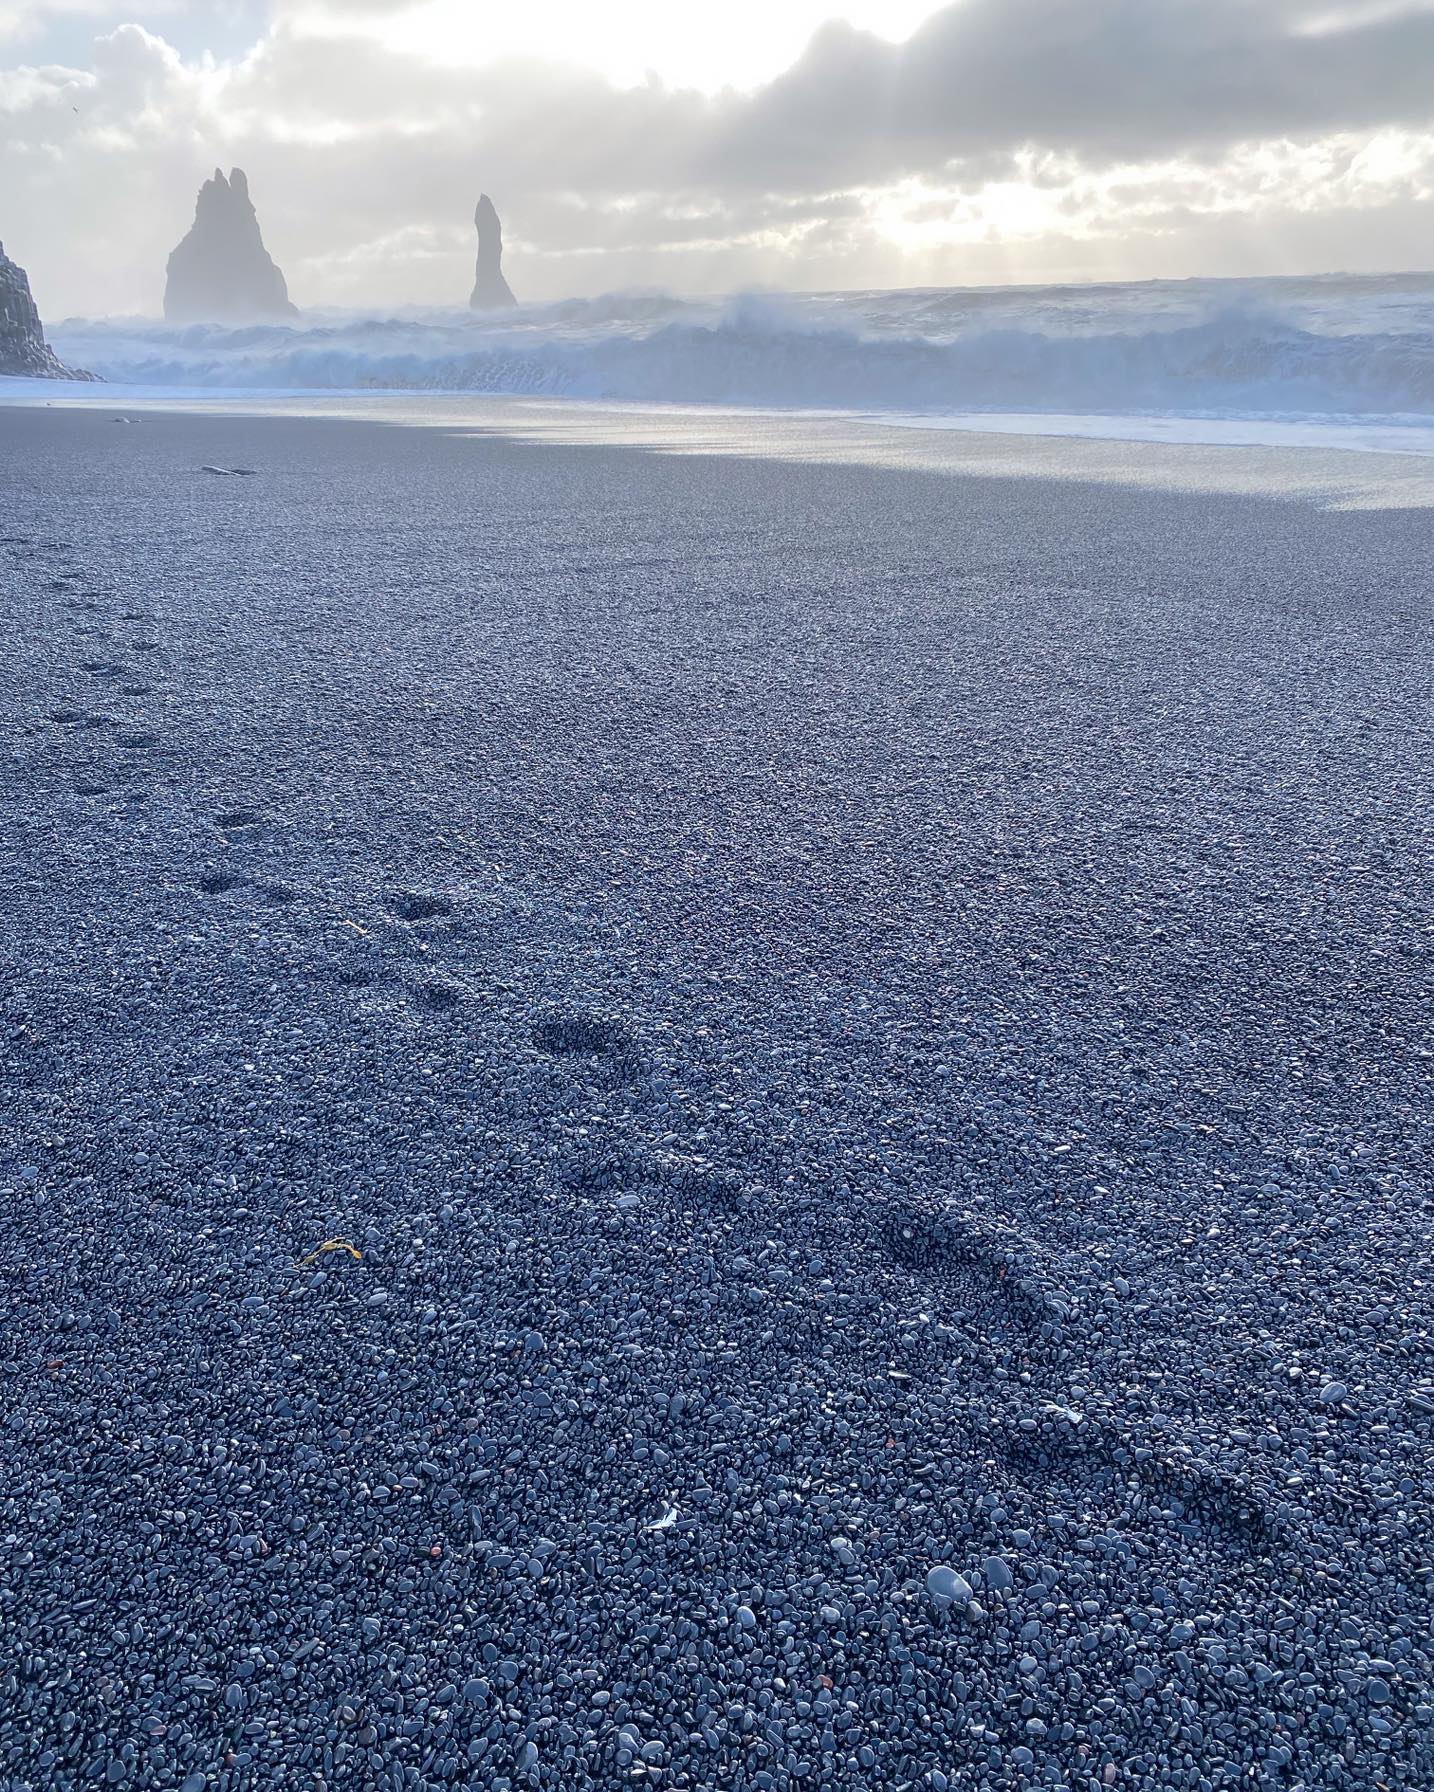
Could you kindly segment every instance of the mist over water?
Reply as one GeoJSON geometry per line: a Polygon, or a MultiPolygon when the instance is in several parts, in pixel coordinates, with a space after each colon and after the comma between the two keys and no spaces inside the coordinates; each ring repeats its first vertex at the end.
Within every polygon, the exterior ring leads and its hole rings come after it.
{"type": "Polygon", "coordinates": [[[129,385],[253,391],[420,391],[932,414],[1004,412],[1434,420],[1434,274],[981,289],[915,289],[834,294],[747,294],[705,302],[656,293],[626,293],[494,313],[415,311],[383,316],[313,311],[286,325],[172,327],[144,320],[66,321],[50,331],[63,359],[129,385]]]}

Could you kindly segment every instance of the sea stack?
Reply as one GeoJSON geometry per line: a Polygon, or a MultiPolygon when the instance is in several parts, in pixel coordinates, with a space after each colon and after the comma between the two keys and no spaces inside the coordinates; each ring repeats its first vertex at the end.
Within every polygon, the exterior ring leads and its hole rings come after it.
{"type": "Polygon", "coordinates": [[[0,376],[92,379],[92,375],[69,370],[56,356],[45,341],[41,322],[24,269],[7,257],[0,242],[0,376]]]}
{"type": "Polygon", "coordinates": [[[172,322],[249,323],[285,319],[296,315],[283,275],[265,248],[243,170],[234,167],[227,180],[218,168],[199,190],[193,226],[169,257],[164,304],[165,318],[172,322]]]}
{"type": "Polygon", "coordinates": [[[475,283],[470,301],[472,309],[486,309],[514,305],[516,300],[502,273],[502,232],[500,219],[490,197],[485,193],[480,195],[474,220],[478,236],[475,283]]]}

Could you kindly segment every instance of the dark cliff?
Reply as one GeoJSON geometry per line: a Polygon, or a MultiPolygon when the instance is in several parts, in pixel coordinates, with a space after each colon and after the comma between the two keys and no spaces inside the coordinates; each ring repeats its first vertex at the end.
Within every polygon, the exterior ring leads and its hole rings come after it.
{"type": "Polygon", "coordinates": [[[15,376],[92,379],[92,375],[67,368],[48,346],[25,271],[6,256],[0,243],[0,375],[15,376]]]}

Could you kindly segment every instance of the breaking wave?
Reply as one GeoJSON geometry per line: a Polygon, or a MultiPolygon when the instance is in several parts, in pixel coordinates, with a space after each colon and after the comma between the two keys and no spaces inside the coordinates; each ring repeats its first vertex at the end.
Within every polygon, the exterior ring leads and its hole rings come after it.
{"type": "Polygon", "coordinates": [[[545,396],[635,402],[903,412],[1104,411],[1231,415],[1434,416],[1434,279],[1395,282],[1261,282],[768,297],[754,294],[710,304],[636,293],[493,314],[422,312],[380,318],[315,312],[294,323],[243,328],[71,322],[51,331],[61,357],[124,384],[252,391],[410,391],[545,396]]]}

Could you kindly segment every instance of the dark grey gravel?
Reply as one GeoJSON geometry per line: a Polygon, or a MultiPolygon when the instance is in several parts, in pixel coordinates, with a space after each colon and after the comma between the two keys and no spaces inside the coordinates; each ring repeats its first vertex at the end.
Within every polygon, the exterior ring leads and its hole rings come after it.
{"type": "Polygon", "coordinates": [[[153,415],[121,436],[102,415],[0,409],[0,702],[8,743],[0,803],[0,1206],[5,1404],[0,1420],[0,1784],[8,1788],[891,1788],[1427,1788],[1434,1780],[1430,1557],[1434,1385],[1427,1088],[1428,602],[1434,516],[1007,479],[533,445],[352,424],[153,415]]]}

